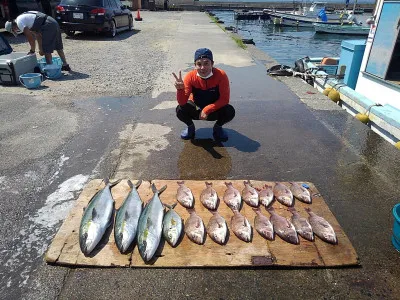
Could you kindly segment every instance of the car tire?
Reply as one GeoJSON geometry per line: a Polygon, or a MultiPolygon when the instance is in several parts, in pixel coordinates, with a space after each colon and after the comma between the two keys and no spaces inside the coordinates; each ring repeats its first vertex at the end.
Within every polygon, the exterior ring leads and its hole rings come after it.
{"type": "Polygon", "coordinates": [[[107,33],[107,36],[110,37],[114,38],[116,35],[117,31],[116,27],[115,20],[112,19],[110,22],[110,29],[107,33]]]}
{"type": "Polygon", "coordinates": [[[131,17],[129,17],[129,29],[127,30],[132,31],[134,27],[133,22],[133,18],[131,17]]]}
{"type": "Polygon", "coordinates": [[[74,36],[75,32],[76,31],[70,30],[65,30],[65,34],[69,37],[70,37],[74,36]]]}

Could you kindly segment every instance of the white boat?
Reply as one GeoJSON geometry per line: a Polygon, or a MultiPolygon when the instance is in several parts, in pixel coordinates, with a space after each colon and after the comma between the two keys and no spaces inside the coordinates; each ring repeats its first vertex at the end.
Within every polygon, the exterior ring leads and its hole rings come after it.
{"type": "Polygon", "coordinates": [[[314,28],[317,33],[341,34],[350,35],[361,35],[368,36],[370,30],[370,26],[362,26],[354,24],[350,25],[336,25],[320,23],[313,23],[314,28]]]}
{"type": "Polygon", "coordinates": [[[290,15],[287,15],[279,13],[273,13],[275,14],[270,16],[270,17],[273,24],[278,26],[311,27],[312,29],[314,23],[320,24],[324,24],[339,25],[343,24],[347,25],[350,24],[349,21],[345,20],[329,20],[325,22],[322,21],[316,17],[310,17],[290,15]]]}
{"type": "Polygon", "coordinates": [[[342,24],[348,24],[347,15],[346,13],[340,13],[326,14],[328,21],[324,22],[319,19],[318,16],[321,10],[325,10],[326,2],[313,2],[310,7],[304,7],[301,11],[285,12],[281,12],[273,10],[268,9],[264,9],[263,13],[269,16],[272,21],[275,25],[285,26],[308,27],[313,27],[313,23],[325,23],[337,25],[342,24]]]}
{"type": "Polygon", "coordinates": [[[343,79],[337,78],[320,69],[314,62],[311,66],[311,59],[303,60],[304,69],[311,69],[315,77],[313,81],[314,85],[319,91],[327,93],[331,87],[339,94],[338,102],[334,99],[337,104],[364,123],[366,122],[369,127],[388,141],[400,149],[400,73],[398,68],[400,43],[399,19],[400,13],[400,1],[393,1],[377,0],[374,16],[367,22],[371,27],[367,38],[343,40],[341,54],[339,59],[337,75],[344,75],[343,79]]]}

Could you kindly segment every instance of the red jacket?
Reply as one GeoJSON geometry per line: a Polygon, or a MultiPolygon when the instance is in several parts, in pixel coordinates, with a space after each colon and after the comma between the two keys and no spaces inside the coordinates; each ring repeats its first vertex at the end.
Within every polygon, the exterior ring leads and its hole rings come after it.
{"type": "Polygon", "coordinates": [[[204,111],[207,115],[215,111],[228,104],[230,96],[229,80],[225,72],[221,69],[213,68],[213,74],[209,79],[204,79],[197,75],[197,71],[193,70],[184,76],[184,89],[177,90],[177,102],[182,106],[186,104],[188,100],[194,101],[194,103],[204,111]]]}

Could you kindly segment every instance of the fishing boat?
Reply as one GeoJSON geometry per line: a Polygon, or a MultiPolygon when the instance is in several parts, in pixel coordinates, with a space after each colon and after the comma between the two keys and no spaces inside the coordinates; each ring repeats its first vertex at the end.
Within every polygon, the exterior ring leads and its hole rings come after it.
{"type": "Polygon", "coordinates": [[[311,81],[314,86],[347,111],[395,146],[400,149],[400,74],[398,66],[400,59],[400,33],[399,29],[400,1],[396,2],[377,0],[376,14],[367,22],[371,27],[367,38],[346,40],[342,40],[342,48],[339,60],[337,74],[331,75],[318,67],[312,59],[301,59],[297,65],[302,65],[305,75],[311,76],[315,79],[311,81]]]}
{"type": "Polygon", "coordinates": [[[361,35],[368,36],[370,30],[370,26],[362,26],[354,24],[348,25],[337,25],[322,23],[313,23],[314,29],[316,33],[340,34],[351,35],[361,35]]]}
{"type": "Polygon", "coordinates": [[[313,2],[310,7],[304,7],[301,11],[285,12],[281,12],[273,10],[268,9],[264,9],[263,13],[269,16],[272,21],[274,25],[285,26],[308,27],[313,27],[313,23],[326,23],[336,25],[345,24],[349,24],[346,13],[342,13],[338,14],[334,13],[330,14],[325,12],[326,2],[313,2]],[[321,16],[321,11],[326,17],[324,20],[320,18],[321,16]]]}
{"type": "Polygon", "coordinates": [[[277,26],[281,26],[304,27],[308,27],[312,28],[314,27],[313,23],[321,24],[325,24],[336,25],[338,26],[344,24],[344,25],[348,25],[351,23],[347,20],[331,20],[323,21],[316,17],[312,18],[311,17],[297,16],[292,16],[280,14],[277,13],[273,16],[271,16],[272,23],[277,26]]]}

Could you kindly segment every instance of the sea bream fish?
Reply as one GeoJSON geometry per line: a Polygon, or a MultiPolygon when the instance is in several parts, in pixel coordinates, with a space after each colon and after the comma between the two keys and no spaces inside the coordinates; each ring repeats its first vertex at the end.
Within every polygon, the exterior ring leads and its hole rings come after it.
{"type": "Polygon", "coordinates": [[[261,213],[260,207],[256,209],[252,209],[256,212],[256,215],[254,221],[254,225],[256,230],[260,235],[268,240],[274,240],[274,231],[273,226],[269,219],[261,213]]]}
{"type": "Polygon", "coordinates": [[[272,186],[267,185],[263,185],[265,186],[260,190],[259,191],[259,196],[261,204],[265,206],[266,208],[273,202],[274,196],[272,186]]]}
{"type": "Polygon", "coordinates": [[[289,207],[288,209],[292,214],[291,220],[298,234],[305,239],[310,241],[314,241],[314,236],[312,228],[310,224],[306,218],[301,216],[297,210],[293,207],[289,207]]]}
{"type": "Polygon", "coordinates": [[[185,232],[189,239],[195,243],[200,245],[204,243],[205,237],[205,227],[203,222],[200,216],[196,213],[194,209],[187,209],[187,210],[190,215],[188,219],[186,220],[185,225],[185,232]]]}
{"type": "Polygon", "coordinates": [[[309,215],[309,221],[313,231],[319,238],[328,243],[335,244],[339,243],[338,242],[336,234],[333,228],[328,221],[327,221],[322,217],[317,215],[309,208],[305,208],[305,209],[309,215]]]}
{"type": "Polygon", "coordinates": [[[259,195],[256,189],[251,185],[250,181],[244,181],[244,185],[245,185],[244,189],[242,191],[242,198],[246,204],[247,203],[249,206],[254,207],[258,207],[259,203],[259,195]]]}
{"type": "Polygon", "coordinates": [[[183,207],[188,208],[193,208],[194,204],[194,197],[191,190],[186,186],[185,187],[184,181],[178,181],[177,183],[179,186],[177,190],[177,194],[176,197],[178,201],[183,207]]]}
{"type": "Polygon", "coordinates": [[[91,199],[87,207],[84,211],[83,217],[82,217],[79,229],[79,242],[81,251],[86,255],[89,255],[99,242],[107,229],[112,224],[111,220],[114,208],[114,201],[111,192],[111,188],[120,182],[120,180],[112,183],[107,179],[104,179],[105,187],[96,193],[91,199]]]}
{"type": "Polygon", "coordinates": [[[208,182],[205,182],[206,186],[206,188],[202,191],[200,196],[200,200],[203,205],[210,210],[216,210],[217,208],[218,201],[218,197],[217,193],[213,187],[213,184],[208,182]]]}
{"type": "Polygon", "coordinates": [[[282,204],[288,206],[292,206],[293,204],[293,195],[289,188],[285,185],[281,183],[277,182],[274,187],[273,190],[274,195],[277,200],[282,204]]]}
{"type": "Polygon", "coordinates": [[[241,214],[238,210],[234,209],[233,208],[234,215],[231,219],[231,228],[235,235],[240,239],[246,242],[250,242],[252,238],[252,228],[249,222],[245,216],[241,214]]]}
{"type": "Polygon", "coordinates": [[[178,241],[181,236],[183,229],[183,223],[182,219],[179,215],[174,209],[174,207],[178,204],[176,203],[172,205],[163,204],[170,209],[169,210],[164,216],[163,221],[163,236],[166,241],[173,247],[175,247],[176,246],[178,241]]]}
{"type": "Polygon", "coordinates": [[[304,187],[301,185],[295,182],[290,182],[291,186],[290,185],[290,189],[294,197],[305,203],[309,204],[312,203],[311,196],[309,190],[304,187]]]}
{"type": "Polygon", "coordinates": [[[240,210],[242,202],[242,199],[240,194],[238,190],[234,188],[231,182],[225,182],[225,184],[227,187],[227,188],[224,193],[223,199],[224,201],[227,205],[229,207],[233,210],[240,210]]]}
{"type": "Polygon", "coordinates": [[[142,201],[139,195],[137,190],[142,182],[140,179],[134,186],[129,179],[128,184],[131,189],[120,208],[117,211],[115,219],[114,230],[114,236],[117,247],[121,253],[125,253],[135,238],[136,236],[139,218],[141,214],[143,205],[142,201]]]}
{"type": "Polygon", "coordinates": [[[210,219],[207,225],[207,232],[211,239],[215,242],[222,245],[225,244],[227,236],[228,230],[227,225],[225,220],[219,213],[215,211],[211,211],[213,215],[210,219]]]}
{"type": "Polygon", "coordinates": [[[137,239],[138,249],[142,259],[146,262],[150,261],[153,257],[159,245],[162,233],[162,224],[164,213],[164,207],[159,197],[160,194],[165,190],[167,186],[162,187],[159,191],[152,183],[152,190],[154,194],[151,200],[145,206],[139,219],[138,228],[137,239]]]}
{"type": "Polygon", "coordinates": [[[299,239],[296,231],[294,226],[293,225],[289,220],[282,216],[278,215],[273,207],[268,207],[270,208],[266,208],[271,215],[270,220],[273,225],[274,230],[277,235],[284,240],[289,243],[295,244],[299,244],[299,239]]]}

